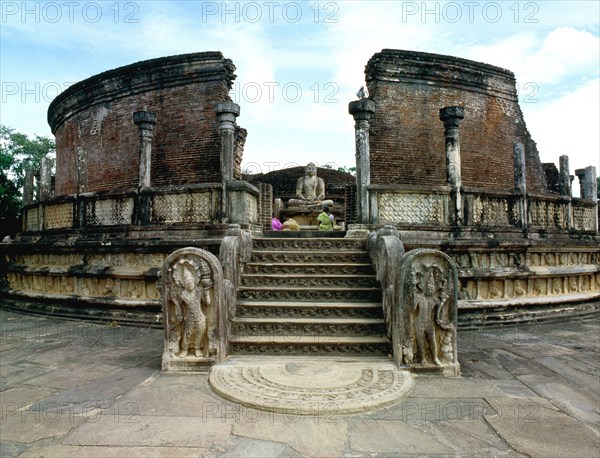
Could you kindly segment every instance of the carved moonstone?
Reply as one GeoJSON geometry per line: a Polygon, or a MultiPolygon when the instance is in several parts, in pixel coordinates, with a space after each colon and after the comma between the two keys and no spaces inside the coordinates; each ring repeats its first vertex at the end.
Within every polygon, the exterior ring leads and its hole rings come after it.
{"type": "Polygon", "coordinates": [[[165,261],[162,268],[162,295],[164,331],[164,348],[162,362],[162,371],[207,371],[212,364],[222,361],[226,354],[226,337],[225,324],[226,318],[223,274],[218,259],[207,251],[197,248],[183,248],[172,253],[165,261]]]}
{"type": "Polygon", "coordinates": [[[395,346],[402,344],[400,348],[394,348],[394,357],[397,363],[410,367],[419,372],[440,373],[447,375],[458,375],[460,371],[457,355],[457,300],[458,284],[456,267],[447,255],[439,251],[427,249],[417,249],[407,253],[403,259],[399,275],[400,307],[395,309],[394,323],[401,328],[401,342],[394,342],[395,346]]]}

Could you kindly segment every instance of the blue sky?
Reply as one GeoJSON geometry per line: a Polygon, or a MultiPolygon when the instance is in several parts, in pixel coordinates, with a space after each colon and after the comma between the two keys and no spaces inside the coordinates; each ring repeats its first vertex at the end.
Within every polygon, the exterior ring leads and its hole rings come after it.
{"type": "Polygon", "coordinates": [[[1,5],[0,77],[2,86],[1,123],[28,134],[51,135],[45,117],[50,100],[70,84],[106,70],[142,60],[181,53],[219,50],[236,64],[238,78],[232,96],[242,107],[238,123],[249,130],[244,159],[247,169],[264,171],[313,161],[319,164],[354,165],[353,121],[346,107],[364,81],[364,67],[371,55],[387,47],[453,55],[499,66],[515,72],[525,121],[539,149],[542,161],[558,163],[559,155],[569,154],[571,171],[589,165],[599,166],[600,84],[599,1],[475,1],[439,2],[385,1],[274,1],[238,2],[160,1],[63,1],[27,2],[2,0],[1,5]]]}

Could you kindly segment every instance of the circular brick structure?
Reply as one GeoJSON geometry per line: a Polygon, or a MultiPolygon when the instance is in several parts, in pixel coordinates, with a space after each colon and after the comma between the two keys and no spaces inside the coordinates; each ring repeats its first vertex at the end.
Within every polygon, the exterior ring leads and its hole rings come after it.
{"type": "Polygon", "coordinates": [[[535,144],[527,130],[519,104],[514,74],[508,70],[482,63],[450,56],[411,51],[384,49],[369,60],[365,72],[371,99],[375,102],[375,112],[371,120],[370,140],[371,160],[371,183],[434,186],[446,185],[446,162],[444,140],[444,125],[439,120],[439,109],[450,106],[465,106],[465,117],[460,126],[462,186],[484,189],[512,191],[514,187],[513,142],[524,143],[527,166],[527,188],[531,191],[546,192],[544,175],[535,144]]]}
{"type": "Polygon", "coordinates": [[[233,63],[219,52],[202,52],[147,60],[104,72],[70,86],[51,103],[48,113],[48,121],[55,136],[57,153],[55,195],[62,195],[110,190],[135,190],[138,184],[139,144],[139,132],[132,115],[135,111],[148,111],[156,114],[157,121],[154,130],[151,175],[152,186],[179,185],[220,181],[220,144],[219,123],[215,111],[216,104],[229,100],[228,92],[235,77],[233,63]]]}

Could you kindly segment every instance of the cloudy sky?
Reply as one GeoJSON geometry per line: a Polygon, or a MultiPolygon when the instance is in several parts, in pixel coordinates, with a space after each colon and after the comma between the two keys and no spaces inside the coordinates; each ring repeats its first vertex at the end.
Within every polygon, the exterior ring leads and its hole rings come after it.
{"type": "Polygon", "coordinates": [[[231,96],[242,108],[238,123],[249,131],[244,160],[246,168],[264,172],[298,163],[354,165],[353,121],[346,107],[364,81],[364,66],[372,55],[384,48],[414,50],[458,56],[507,68],[515,73],[526,123],[540,151],[542,162],[558,162],[559,155],[569,154],[571,171],[589,165],[600,166],[599,124],[600,88],[599,1],[469,1],[459,2],[365,1],[288,1],[225,2],[175,1],[68,1],[29,2],[1,0],[0,73],[2,88],[1,123],[28,134],[51,135],[45,116],[50,100],[71,84],[100,72],[142,60],[182,53],[218,50],[235,62],[238,77],[231,96]]]}

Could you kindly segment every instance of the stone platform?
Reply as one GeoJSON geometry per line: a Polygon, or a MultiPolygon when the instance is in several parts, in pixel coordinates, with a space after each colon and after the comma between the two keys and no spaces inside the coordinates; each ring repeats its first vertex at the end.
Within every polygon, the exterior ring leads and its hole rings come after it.
{"type": "Polygon", "coordinates": [[[225,363],[213,367],[210,376],[210,384],[217,393],[227,399],[256,409],[287,414],[313,415],[318,414],[350,414],[376,409],[396,402],[408,394],[414,385],[412,375],[406,371],[397,370],[391,361],[365,358],[358,359],[304,358],[287,357],[283,358],[235,357],[225,363]]]}

